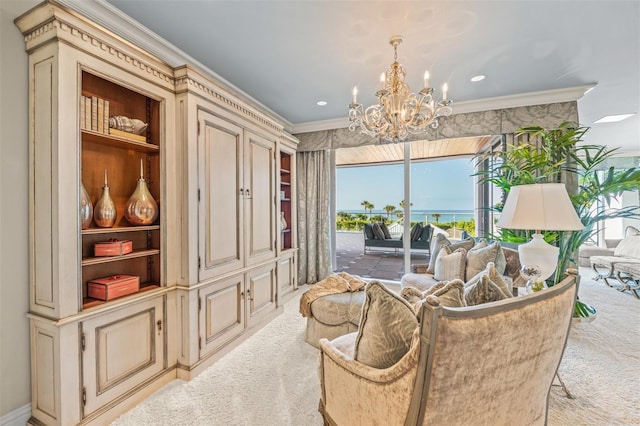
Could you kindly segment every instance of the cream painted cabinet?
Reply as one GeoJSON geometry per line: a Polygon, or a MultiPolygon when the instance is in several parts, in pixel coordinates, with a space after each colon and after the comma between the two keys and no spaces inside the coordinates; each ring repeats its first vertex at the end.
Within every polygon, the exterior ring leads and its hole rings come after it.
{"type": "Polygon", "coordinates": [[[274,189],[275,185],[275,143],[265,138],[244,130],[240,127],[205,111],[198,110],[199,218],[200,227],[199,238],[199,281],[204,281],[225,273],[275,258],[276,254],[274,189]]]}
{"type": "Polygon", "coordinates": [[[174,151],[175,100],[172,68],[94,23],[54,3],[43,3],[15,20],[24,35],[29,61],[29,100],[30,300],[29,313],[32,349],[32,423],[40,425],[106,424],[134,404],[175,377],[175,349],[168,349],[175,334],[167,323],[173,321],[175,270],[166,260],[167,246],[175,246],[174,210],[176,202],[174,183],[166,179],[166,170],[172,170],[174,159],[164,153],[174,151]],[[158,218],[146,224],[125,220],[126,202],[137,187],[142,172],[150,194],[159,201],[158,218]],[[87,222],[80,214],[84,187],[97,213],[97,203],[108,189],[115,211],[112,224],[87,215],[87,222]],[[112,240],[129,241],[131,251],[105,255],[94,248],[96,244],[112,240]],[[119,293],[94,291],[93,281],[111,283],[129,275],[129,285],[119,293]],[[124,125],[115,130],[109,121],[114,115],[142,121],[146,126],[138,135],[124,125]]]}
{"type": "Polygon", "coordinates": [[[279,306],[283,304],[287,295],[297,289],[297,284],[296,280],[297,272],[295,251],[282,256],[278,259],[277,268],[278,298],[278,304],[279,306]]]}
{"type": "Polygon", "coordinates": [[[80,323],[81,330],[83,393],[83,417],[89,416],[106,405],[123,398],[137,387],[141,387],[151,381],[167,367],[167,363],[165,347],[166,343],[167,323],[165,306],[167,298],[159,297],[103,315],[99,315],[80,323]]]}
{"type": "Polygon", "coordinates": [[[276,270],[275,263],[268,263],[266,265],[252,269],[247,275],[246,289],[247,305],[247,324],[249,328],[260,323],[261,320],[271,315],[277,309],[276,296],[276,270]]]}

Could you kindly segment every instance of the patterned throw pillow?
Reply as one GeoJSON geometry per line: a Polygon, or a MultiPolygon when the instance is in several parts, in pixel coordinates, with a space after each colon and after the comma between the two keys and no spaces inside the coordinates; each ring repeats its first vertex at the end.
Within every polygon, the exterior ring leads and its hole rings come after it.
{"type": "Polygon", "coordinates": [[[458,279],[457,279],[446,282],[439,282],[430,289],[423,293],[425,297],[430,295],[437,296],[441,306],[450,307],[462,307],[466,306],[464,294],[465,292],[464,283],[458,279]]]}
{"type": "Polygon", "coordinates": [[[385,238],[384,234],[379,224],[377,223],[372,223],[372,228],[374,236],[374,239],[384,240],[385,238]]]}
{"type": "Polygon", "coordinates": [[[496,268],[500,274],[504,273],[506,266],[506,259],[501,246],[498,241],[488,244],[484,241],[482,241],[469,250],[467,254],[466,279],[472,278],[480,272],[484,270],[489,262],[494,262],[496,268]]]}
{"type": "Polygon", "coordinates": [[[386,224],[386,223],[383,222],[379,224],[383,232],[385,240],[386,239],[390,239],[392,238],[389,230],[386,224]]]}
{"type": "Polygon", "coordinates": [[[614,254],[615,256],[626,257],[640,258],[640,231],[632,226],[628,226],[625,230],[625,236],[623,240],[619,242],[615,249],[614,254]]]}
{"type": "Polygon", "coordinates": [[[414,330],[418,327],[418,322],[413,308],[408,302],[392,291],[388,289],[378,281],[372,281],[365,287],[365,300],[362,308],[360,323],[355,342],[354,359],[369,366],[381,369],[390,367],[399,361],[408,351],[410,347],[414,330]]]}
{"type": "Polygon", "coordinates": [[[459,248],[453,251],[450,246],[444,246],[441,250],[436,260],[434,271],[434,279],[441,281],[448,280],[453,280],[457,279],[464,280],[466,260],[467,251],[463,248],[459,248]]]}
{"type": "Polygon", "coordinates": [[[510,296],[505,295],[499,286],[490,279],[488,275],[482,275],[480,279],[473,285],[466,287],[465,292],[465,299],[467,306],[471,306],[505,299],[510,296]]]}
{"type": "Polygon", "coordinates": [[[511,289],[507,283],[504,278],[497,270],[493,262],[488,262],[485,269],[474,276],[468,280],[465,284],[465,288],[471,287],[481,280],[482,276],[487,275],[492,282],[498,286],[506,297],[513,297],[511,289]]]}
{"type": "Polygon", "coordinates": [[[420,236],[421,235],[423,226],[419,223],[416,223],[412,228],[410,233],[411,241],[417,241],[420,236]]]}

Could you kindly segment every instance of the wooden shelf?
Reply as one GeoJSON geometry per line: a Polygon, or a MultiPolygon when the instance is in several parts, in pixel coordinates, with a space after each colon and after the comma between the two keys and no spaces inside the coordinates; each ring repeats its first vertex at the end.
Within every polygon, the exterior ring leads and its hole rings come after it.
{"type": "Polygon", "coordinates": [[[89,142],[103,144],[121,148],[136,150],[140,152],[155,153],[159,153],[160,149],[159,146],[148,143],[132,140],[108,134],[105,134],[83,129],[82,132],[83,138],[83,142],[89,142]]]}
{"type": "Polygon", "coordinates": [[[82,266],[88,266],[119,261],[154,255],[160,254],[160,249],[146,249],[144,250],[136,250],[131,253],[125,255],[115,256],[93,257],[87,257],[82,259],[82,266]]]}
{"type": "Polygon", "coordinates": [[[283,198],[285,199],[280,199],[281,202],[289,202],[292,200],[289,198],[283,198]]]}
{"type": "Polygon", "coordinates": [[[283,174],[289,174],[291,173],[290,170],[284,169],[280,169],[280,173],[283,174]]]}
{"type": "Polygon", "coordinates": [[[161,287],[156,283],[145,283],[140,285],[140,288],[138,292],[123,296],[119,298],[108,300],[106,301],[88,297],[83,298],[83,305],[82,303],[83,310],[104,304],[112,302],[121,298],[138,294],[144,292],[157,289],[161,287]]]}
{"type": "Polygon", "coordinates": [[[291,183],[289,182],[284,182],[284,181],[280,183],[282,187],[283,186],[291,186],[291,183]]]}
{"type": "Polygon", "coordinates": [[[280,233],[290,233],[291,231],[291,229],[285,229],[280,231],[282,232],[280,233]]]}
{"type": "Polygon", "coordinates": [[[123,227],[101,228],[90,228],[82,230],[82,235],[105,234],[116,233],[133,232],[144,231],[159,230],[161,226],[157,225],[151,225],[147,226],[139,226],[123,227]]]}

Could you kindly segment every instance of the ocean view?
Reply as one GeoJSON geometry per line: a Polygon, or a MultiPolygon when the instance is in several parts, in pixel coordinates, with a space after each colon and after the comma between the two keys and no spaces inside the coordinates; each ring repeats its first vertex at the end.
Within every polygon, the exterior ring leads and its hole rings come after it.
{"type": "MultiPolygon", "coordinates": [[[[434,214],[439,214],[437,222],[440,223],[449,223],[455,221],[459,221],[463,220],[468,221],[474,218],[474,212],[470,210],[411,210],[411,222],[430,222],[437,223],[434,214]]],[[[370,214],[366,212],[366,216],[376,216],[381,215],[386,218],[387,216],[393,221],[397,221],[397,216],[394,214],[389,215],[383,210],[377,209],[373,209],[370,214]]],[[[358,210],[337,210],[340,212],[344,212],[352,215],[365,214],[363,208],[358,210]]]]}

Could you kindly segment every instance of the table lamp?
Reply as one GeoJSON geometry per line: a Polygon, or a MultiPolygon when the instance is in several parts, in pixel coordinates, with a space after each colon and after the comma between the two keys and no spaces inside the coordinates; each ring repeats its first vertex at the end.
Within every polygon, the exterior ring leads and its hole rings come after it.
{"type": "Polygon", "coordinates": [[[511,187],[500,217],[496,225],[502,228],[521,230],[536,230],[530,242],[519,245],[518,250],[521,264],[530,266],[535,265],[540,269],[539,280],[545,280],[551,276],[557,267],[559,248],[549,244],[543,239],[542,230],[561,231],[581,230],[585,227],[580,220],[573,206],[563,183],[545,183],[541,184],[520,185],[511,187]]]}

